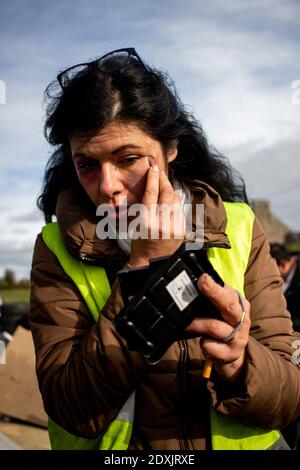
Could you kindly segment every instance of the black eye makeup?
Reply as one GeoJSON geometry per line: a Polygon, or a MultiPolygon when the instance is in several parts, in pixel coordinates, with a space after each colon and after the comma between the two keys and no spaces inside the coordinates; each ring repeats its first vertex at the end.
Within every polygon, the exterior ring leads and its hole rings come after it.
{"type": "MultiPolygon", "coordinates": [[[[86,157],[82,155],[74,155],[74,161],[78,172],[82,174],[88,174],[96,169],[101,168],[101,161],[98,160],[91,157],[86,157]]],[[[148,158],[148,156],[142,155],[132,154],[128,154],[130,155],[125,155],[121,157],[114,161],[111,161],[111,164],[115,166],[115,168],[130,167],[136,163],[144,158],[148,158]]]]}
{"type": "Polygon", "coordinates": [[[125,157],[121,159],[120,159],[118,163],[127,166],[129,166],[133,164],[142,158],[141,156],[135,155],[130,155],[125,157]]]}
{"type": "Polygon", "coordinates": [[[86,158],[80,157],[82,158],[74,158],[77,169],[80,173],[87,173],[94,170],[95,169],[99,166],[99,162],[97,160],[90,158],[86,158]]]}

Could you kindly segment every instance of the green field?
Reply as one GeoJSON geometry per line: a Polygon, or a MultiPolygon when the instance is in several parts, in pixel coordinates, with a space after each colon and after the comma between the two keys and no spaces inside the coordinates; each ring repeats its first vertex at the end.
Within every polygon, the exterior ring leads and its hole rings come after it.
{"type": "Polygon", "coordinates": [[[295,253],[299,254],[300,252],[300,243],[290,243],[292,244],[288,244],[287,248],[289,252],[294,253],[295,253]]]}
{"type": "Polygon", "coordinates": [[[0,289],[0,295],[3,301],[6,302],[16,302],[20,301],[29,302],[29,299],[30,293],[29,289],[23,288],[25,289],[0,289]]]}

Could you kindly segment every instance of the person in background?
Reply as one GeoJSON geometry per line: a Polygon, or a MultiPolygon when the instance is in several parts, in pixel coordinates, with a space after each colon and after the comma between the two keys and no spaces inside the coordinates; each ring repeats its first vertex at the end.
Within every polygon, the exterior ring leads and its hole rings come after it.
{"type": "Polygon", "coordinates": [[[275,259],[280,273],[284,281],[284,294],[287,302],[287,306],[292,318],[294,329],[300,333],[300,255],[290,253],[285,246],[284,244],[274,243],[270,245],[270,250],[271,256],[275,259]]]}
{"type": "MultiPolygon", "coordinates": [[[[294,330],[300,332],[300,256],[289,252],[284,244],[276,243],[272,243],[270,246],[270,251],[271,255],[275,260],[284,282],[284,293],[286,300],[288,309],[291,315],[294,330]]],[[[300,417],[283,430],[283,435],[293,450],[300,450],[300,417]]]]}

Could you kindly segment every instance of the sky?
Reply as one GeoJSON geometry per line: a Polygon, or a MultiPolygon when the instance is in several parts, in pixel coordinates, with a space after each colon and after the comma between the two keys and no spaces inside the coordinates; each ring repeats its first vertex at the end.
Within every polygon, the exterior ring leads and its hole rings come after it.
{"type": "Polygon", "coordinates": [[[266,198],[270,200],[272,211],[293,230],[300,232],[300,0],[108,0],[46,0],[0,0],[0,214],[1,220],[0,243],[0,277],[6,268],[14,269],[18,278],[29,276],[34,241],[43,224],[43,217],[36,207],[36,200],[40,191],[45,165],[52,151],[42,135],[45,112],[44,90],[60,71],[72,65],[96,58],[116,48],[135,47],[146,62],[169,73],[176,85],[180,98],[200,121],[210,144],[227,156],[245,179],[250,198],[266,198]]]}

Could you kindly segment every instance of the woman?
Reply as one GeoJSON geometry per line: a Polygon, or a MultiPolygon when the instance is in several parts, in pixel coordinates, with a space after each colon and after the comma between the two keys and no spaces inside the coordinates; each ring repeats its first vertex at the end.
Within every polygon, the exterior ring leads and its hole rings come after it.
{"type": "MultiPolygon", "coordinates": [[[[58,76],[61,91],[51,95],[53,84],[48,88],[49,106],[45,128],[47,139],[56,149],[49,162],[39,203],[48,223],[55,214],[58,224],[48,224],[36,241],[32,272],[31,323],[37,358],[37,374],[46,412],[50,418],[50,436],[54,448],[204,449],[215,448],[284,448],[279,435],[275,430],[284,427],[300,413],[300,370],[291,361],[295,336],[282,294],[282,280],[269,255],[268,243],[259,223],[247,205],[243,183],[234,174],[227,161],[209,148],[199,124],[185,110],[168,78],[145,64],[134,49],[121,49],[90,63],[72,67],[58,76]],[[112,321],[124,306],[116,274],[120,269],[147,266],[150,259],[171,255],[185,239],[185,208],[188,203],[204,205],[204,245],[214,266],[226,283],[222,288],[205,274],[198,279],[198,287],[220,311],[221,319],[198,318],[187,328],[197,337],[175,341],[156,365],[149,365],[143,355],[129,350],[126,342],[116,331],[112,321]],[[98,239],[96,208],[106,203],[116,210],[117,230],[124,215],[124,200],[130,208],[135,203],[142,203],[149,215],[152,204],[181,205],[179,217],[169,221],[170,236],[166,239],[128,237],[124,239],[98,239]],[[213,371],[208,381],[200,377],[207,357],[213,362],[213,371]]],[[[157,224],[161,235],[162,219],[157,214],[147,219],[147,231],[157,224]]]]}

